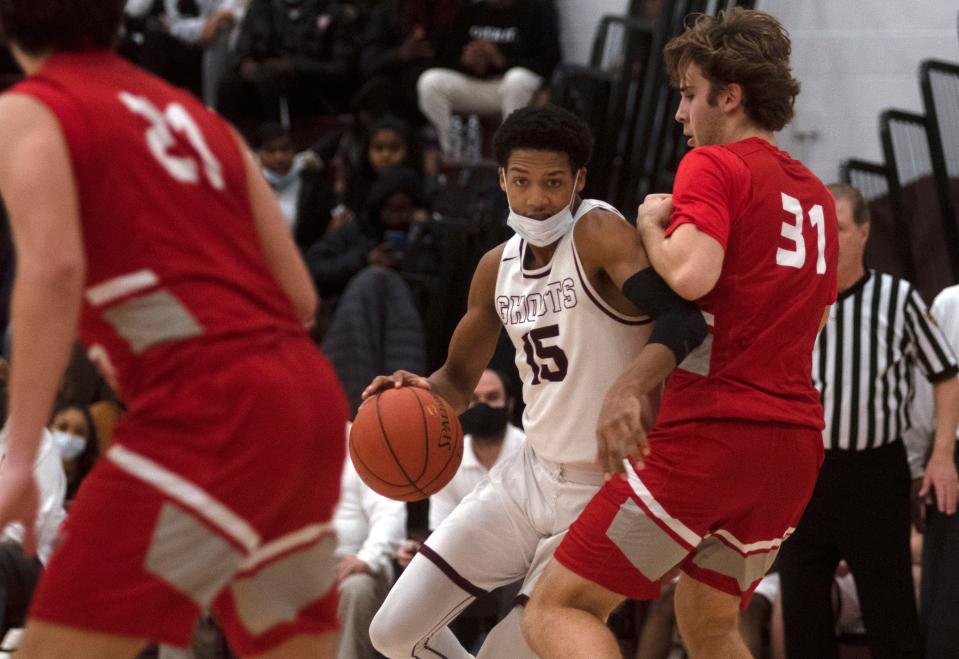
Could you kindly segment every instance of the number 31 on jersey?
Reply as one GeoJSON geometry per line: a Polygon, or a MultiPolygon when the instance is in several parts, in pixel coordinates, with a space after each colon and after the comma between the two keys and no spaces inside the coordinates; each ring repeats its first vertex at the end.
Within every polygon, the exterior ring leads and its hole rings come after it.
{"type": "MultiPolygon", "coordinates": [[[[783,221],[781,228],[781,235],[794,243],[794,249],[785,249],[781,247],[777,249],[776,262],[780,265],[800,269],[804,266],[806,259],[806,253],[805,240],[803,235],[804,217],[803,209],[799,200],[781,192],[783,209],[794,216],[794,223],[783,221]]],[[[818,204],[809,209],[810,223],[817,233],[817,251],[816,272],[823,275],[826,271],[825,246],[825,222],[823,208],[818,204]]]]}

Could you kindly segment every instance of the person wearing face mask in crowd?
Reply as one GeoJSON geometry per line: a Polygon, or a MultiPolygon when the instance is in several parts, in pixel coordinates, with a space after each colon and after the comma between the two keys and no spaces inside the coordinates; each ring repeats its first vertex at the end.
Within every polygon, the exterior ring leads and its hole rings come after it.
{"type": "Polygon", "coordinates": [[[514,399],[508,394],[505,376],[494,370],[487,368],[483,373],[474,391],[470,406],[460,417],[464,433],[464,445],[463,460],[456,474],[449,484],[430,498],[429,527],[434,530],[491,470],[498,463],[523,446],[526,438],[524,431],[509,422],[514,406],[514,399]]]}
{"type": "Polygon", "coordinates": [[[266,122],[258,127],[255,149],[261,168],[261,172],[275,194],[284,218],[289,226],[298,247],[303,251],[322,237],[327,231],[342,225],[334,209],[335,202],[332,183],[313,152],[306,151],[297,155],[289,131],[276,122],[266,122]]]}
{"type": "MultiPolygon", "coordinates": [[[[67,482],[61,460],[63,446],[70,443],[70,436],[44,429],[34,465],[34,471],[39,497],[35,537],[25,538],[23,526],[18,523],[9,524],[0,535],[0,639],[4,638],[8,630],[24,626],[31,599],[43,568],[52,553],[53,544],[60,526],[65,517],[64,502],[67,489],[67,482]]],[[[0,430],[0,456],[6,456],[6,434],[5,429],[0,430]]]]}
{"type": "Polygon", "coordinates": [[[81,484],[94,465],[100,454],[96,429],[88,408],[79,405],[67,404],[56,410],[52,418],[49,428],[52,432],[53,440],[59,452],[66,477],[67,484],[65,501],[68,507],[76,496],[81,484]]]}

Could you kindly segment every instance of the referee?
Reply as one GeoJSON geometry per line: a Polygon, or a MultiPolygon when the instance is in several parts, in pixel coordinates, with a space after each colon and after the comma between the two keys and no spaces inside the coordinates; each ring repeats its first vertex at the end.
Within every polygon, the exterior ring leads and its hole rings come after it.
{"type": "Polygon", "coordinates": [[[786,647],[788,659],[830,659],[838,656],[831,599],[833,576],[840,559],[845,559],[855,579],[869,645],[874,659],[923,657],[913,583],[910,551],[911,479],[902,437],[911,426],[910,411],[916,377],[926,377],[934,386],[937,425],[933,451],[917,493],[925,497],[934,489],[939,509],[951,515],[956,510],[957,472],[952,458],[959,410],[959,386],[956,357],[916,291],[904,280],[863,268],[863,255],[869,232],[869,210],[860,192],[851,186],[836,183],[829,188],[836,199],[839,228],[839,295],[813,353],[813,378],[823,402],[825,459],[813,495],[795,532],[783,546],[780,557],[786,647]]]}

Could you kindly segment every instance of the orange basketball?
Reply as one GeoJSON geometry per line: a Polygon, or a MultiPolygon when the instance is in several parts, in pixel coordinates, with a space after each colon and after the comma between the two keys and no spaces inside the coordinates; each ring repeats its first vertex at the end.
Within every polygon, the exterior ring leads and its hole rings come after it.
{"type": "Polygon", "coordinates": [[[349,450],[351,459],[362,480],[375,491],[389,498],[404,501],[415,501],[423,499],[443,488],[453,477],[461,462],[463,450],[463,433],[457,414],[445,400],[427,390],[416,387],[389,388],[366,400],[359,409],[350,431],[349,450]]]}

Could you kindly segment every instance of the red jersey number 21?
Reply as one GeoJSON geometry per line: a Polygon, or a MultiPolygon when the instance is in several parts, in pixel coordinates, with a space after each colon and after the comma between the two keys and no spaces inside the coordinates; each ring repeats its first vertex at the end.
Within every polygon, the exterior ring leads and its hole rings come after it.
{"type": "MultiPolygon", "coordinates": [[[[778,265],[801,269],[805,263],[806,259],[805,239],[803,235],[804,221],[804,213],[799,200],[781,192],[783,209],[794,216],[794,223],[784,221],[781,226],[781,236],[793,242],[793,249],[777,248],[776,261],[778,265]]],[[[825,250],[825,225],[824,214],[822,206],[817,204],[810,208],[808,214],[810,223],[817,233],[817,251],[816,272],[823,275],[826,271],[825,250]]]]}
{"type": "Polygon", "coordinates": [[[145,134],[146,142],[152,154],[173,178],[181,183],[200,184],[200,166],[210,185],[217,190],[223,190],[225,186],[222,166],[207,144],[199,127],[183,105],[176,103],[171,103],[162,111],[148,99],[122,91],[119,95],[121,101],[131,112],[144,118],[151,123],[145,134]],[[177,144],[176,134],[183,135],[200,158],[200,164],[195,158],[174,155],[170,152],[177,144]]]}

